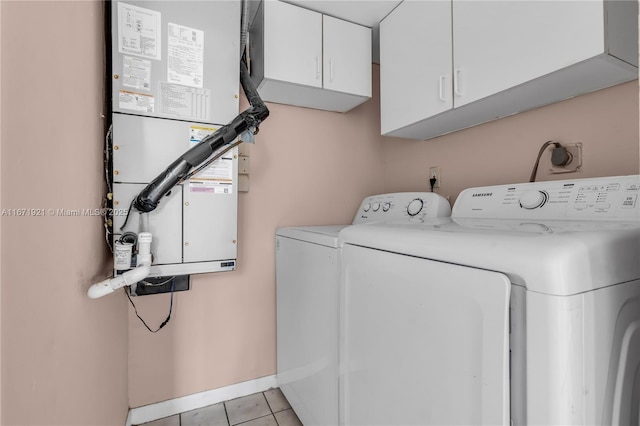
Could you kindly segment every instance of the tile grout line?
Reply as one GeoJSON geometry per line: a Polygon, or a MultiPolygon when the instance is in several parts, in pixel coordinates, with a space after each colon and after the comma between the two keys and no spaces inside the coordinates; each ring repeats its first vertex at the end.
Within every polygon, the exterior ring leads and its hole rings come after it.
{"type": "Polygon", "coordinates": [[[262,392],[262,395],[266,402],[268,407],[269,407],[270,412],[273,414],[273,410],[269,402],[269,400],[266,396],[266,393],[264,392],[262,392]]]}
{"type": "MultiPolygon", "coordinates": [[[[269,410],[269,414],[246,420],[240,423],[234,424],[232,425],[227,404],[232,400],[225,401],[221,401],[222,406],[224,410],[224,414],[227,426],[237,426],[241,426],[247,423],[260,419],[271,416],[275,423],[275,426],[280,426],[280,422],[275,414],[287,411],[291,411],[295,413],[291,407],[282,408],[278,411],[274,411],[274,408],[271,404],[267,395],[267,391],[260,392],[263,398],[266,403],[269,410]]],[[[177,413],[178,420],[177,425],[179,426],[183,426],[183,416],[186,412],[177,413]]],[[[274,400],[274,403],[279,401],[274,400]]]]}
{"type": "Polygon", "coordinates": [[[224,401],[222,402],[225,413],[225,415],[227,422],[227,426],[230,426],[231,424],[228,411],[226,405],[226,401],[224,401]]]}
{"type": "Polygon", "coordinates": [[[269,402],[269,400],[266,396],[266,392],[262,392],[263,395],[271,412],[271,414],[276,424],[276,426],[279,426],[279,423],[274,411],[269,402]]]}
{"type": "Polygon", "coordinates": [[[256,418],[244,421],[245,422],[238,423],[232,426],[241,426],[244,424],[263,418],[269,417],[269,416],[273,417],[277,425],[277,419],[275,419],[275,415],[273,413],[262,416],[260,416],[256,418]]]}
{"type": "Polygon", "coordinates": [[[269,400],[266,395],[266,392],[262,392],[263,396],[265,399],[270,410],[272,416],[276,424],[276,426],[279,426],[279,424],[278,420],[275,415],[275,413],[269,402],[269,400]]]}

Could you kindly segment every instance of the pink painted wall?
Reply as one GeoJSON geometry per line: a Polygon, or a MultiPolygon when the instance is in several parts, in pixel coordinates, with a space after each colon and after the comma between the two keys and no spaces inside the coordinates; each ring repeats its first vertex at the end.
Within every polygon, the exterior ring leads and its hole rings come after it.
{"type": "Polygon", "coordinates": [[[638,80],[620,85],[478,126],[446,135],[427,141],[413,141],[396,138],[385,138],[384,149],[385,191],[422,190],[428,188],[428,169],[432,166],[441,166],[442,186],[436,192],[450,197],[453,203],[461,190],[468,187],[528,181],[539,150],[546,141],[553,140],[568,144],[581,142],[583,146],[583,167],[576,173],[550,175],[549,171],[550,161],[548,152],[542,157],[538,171],[537,180],[568,179],[640,173],[638,121],[638,80]]]}
{"type": "MultiPolygon", "coordinates": [[[[155,335],[148,332],[135,316],[130,313],[129,348],[130,405],[134,407],[261,377],[275,373],[275,291],[274,250],[275,228],[282,226],[349,223],[363,196],[380,192],[383,188],[382,143],[379,133],[379,105],[374,99],[345,114],[340,114],[268,103],[271,115],[261,126],[255,145],[251,147],[250,191],[239,195],[239,237],[238,270],[234,272],[192,276],[192,291],[175,294],[175,313],[166,329],[155,335]]],[[[168,295],[137,297],[141,315],[157,325],[166,317],[169,301],[168,295]]]]}
{"type": "MultiPolygon", "coordinates": [[[[177,294],[171,323],[157,335],[149,334],[133,315],[121,293],[91,302],[84,293],[92,281],[107,276],[110,265],[101,225],[98,217],[1,217],[2,424],[94,425],[123,424],[127,406],[140,406],[275,373],[275,325],[274,232],[277,226],[347,223],[362,197],[382,191],[426,190],[428,166],[439,165],[443,173],[442,194],[455,198],[463,187],[527,180],[540,144],[549,139],[584,143],[584,171],[563,178],[638,173],[638,87],[633,82],[422,143],[379,136],[378,88],[374,86],[374,99],[345,115],[271,104],[272,116],[263,124],[255,146],[251,147],[251,188],[239,201],[239,268],[235,272],[194,276],[191,291],[177,294]]],[[[0,1],[2,23],[1,200],[2,208],[99,208],[102,192],[102,120],[103,68],[102,10],[100,2],[16,2],[0,1]]],[[[168,294],[136,298],[141,313],[151,324],[162,322],[168,310],[168,294]]],[[[542,159],[539,177],[548,180],[542,159]]],[[[374,82],[378,82],[378,66],[374,66],[374,82]]]]}
{"type": "Polygon", "coordinates": [[[1,216],[1,269],[2,291],[1,323],[2,351],[2,425],[124,425],[127,414],[127,301],[122,295],[90,301],[85,292],[90,284],[108,275],[107,249],[100,217],[66,217],[47,211],[51,209],[91,209],[100,207],[103,190],[102,148],[103,144],[103,15],[101,2],[3,1],[1,5],[1,84],[2,88],[1,203],[4,209],[33,208],[38,216],[1,216]]]}

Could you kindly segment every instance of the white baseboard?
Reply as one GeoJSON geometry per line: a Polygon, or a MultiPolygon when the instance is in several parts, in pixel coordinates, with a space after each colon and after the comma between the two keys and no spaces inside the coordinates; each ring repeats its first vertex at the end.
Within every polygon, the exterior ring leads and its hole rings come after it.
{"type": "Polygon", "coordinates": [[[125,426],[137,425],[170,416],[180,413],[201,408],[228,400],[261,392],[277,387],[277,382],[275,374],[256,379],[239,383],[216,389],[206,391],[169,400],[130,409],[125,426]]]}

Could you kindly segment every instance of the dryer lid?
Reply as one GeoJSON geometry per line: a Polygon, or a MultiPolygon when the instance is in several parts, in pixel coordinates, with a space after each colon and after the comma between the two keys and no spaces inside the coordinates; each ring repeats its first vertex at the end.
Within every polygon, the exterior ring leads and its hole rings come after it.
{"type": "Polygon", "coordinates": [[[385,223],[351,226],[340,234],[340,245],[348,244],[504,273],[515,284],[524,286],[529,290],[552,295],[572,295],[640,278],[640,222],[544,221],[489,219],[452,219],[446,222],[414,224],[400,223],[385,223]]]}

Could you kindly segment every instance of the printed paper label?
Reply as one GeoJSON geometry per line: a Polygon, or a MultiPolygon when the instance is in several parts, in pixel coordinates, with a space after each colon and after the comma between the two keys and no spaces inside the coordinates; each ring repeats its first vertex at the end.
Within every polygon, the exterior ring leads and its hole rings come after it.
{"type": "Polygon", "coordinates": [[[123,65],[122,82],[123,86],[139,89],[150,90],[151,80],[151,61],[134,57],[124,56],[123,65]]]}
{"type": "Polygon", "coordinates": [[[195,121],[208,121],[210,113],[209,103],[210,97],[210,89],[197,88],[163,82],[160,82],[161,104],[161,113],[183,119],[191,119],[195,121]]]}
{"type": "Polygon", "coordinates": [[[168,24],[168,82],[173,83],[201,88],[203,87],[204,47],[204,32],[199,30],[171,23],[168,24]]]}
{"type": "Polygon", "coordinates": [[[149,113],[154,113],[154,96],[147,94],[134,92],[130,91],[120,90],[119,93],[119,107],[122,109],[126,109],[134,111],[149,113]]]}
{"type": "Polygon", "coordinates": [[[159,12],[123,3],[118,3],[118,44],[119,52],[125,54],[131,54],[157,60],[161,60],[161,13],[159,12]]]}
{"type": "MultiPolygon", "coordinates": [[[[233,194],[233,156],[236,151],[236,147],[218,159],[199,173],[193,176],[189,181],[189,187],[191,192],[205,192],[217,194],[233,194]]],[[[192,145],[200,143],[203,138],[217,130],[216,128],[192,125],[190,131],[190,140],[192,145]]]]}

